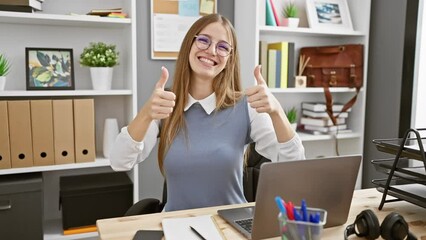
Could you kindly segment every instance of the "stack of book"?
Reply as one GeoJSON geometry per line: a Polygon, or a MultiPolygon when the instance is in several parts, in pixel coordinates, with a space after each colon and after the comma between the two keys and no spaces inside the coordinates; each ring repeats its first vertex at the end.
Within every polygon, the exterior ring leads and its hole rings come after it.
{"type": "Polygon", "coordinates": [[[123,12],[123,9],[121,8],[111,8],[109,9],[92,9],[87,15],[99,16],[104,17],[125,18],[127,17],[127,14],[123,12]]]}
{"type": "Polygon", "coordinates": [[[259,41],[259,62],[262,66],[262,75],[265,80],[270,88],[286,88],[295,86],[294,82],[295,72],[295,42],[273,42],[259,41]]]}
{"type": "Polygon", "coordinates": [[[27,12],[32,13],[38,11],[42,11],[42,4],[44,0],[0,0],[0,11],[6,11],[23,12],[27,12]]]}
{"type": "Polygon", "coordinates": [[[346,121],[349,115],[350,109],[345,112],[341,112],[344,105],[339,103],[333,103],[333,113],[336,118],[336,125],[333,125],[333,123],[326,111],[326,104],[318,102],[302,102],[302,117],[300,123],[304,131],[316,135],[323,134],[338,133],[347,133],[352,131],[347,128],[346,121]]]}

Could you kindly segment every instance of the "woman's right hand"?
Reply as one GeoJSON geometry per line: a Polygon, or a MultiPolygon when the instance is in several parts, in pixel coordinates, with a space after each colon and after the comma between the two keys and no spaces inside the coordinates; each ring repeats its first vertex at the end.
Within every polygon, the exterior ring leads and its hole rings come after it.
{"type": "Polygon", "coordinates": [[[175,104],[176,95],[172,92],[163,90],[167,82],[169,75],[168,70],[164,67],[162,67],[162,73],[160,78],[156,85],[154,90],[149,100],[145,104],[137,115],[134,120],[130,122],[127,129],[129,133],[133,140],[138,141],[142,141],[144,138],[150,125],[153,120],[159,120],[164,119],[170,116],[173,111],[175,104]]]}
{"type": "Polygon", "coordinates": [[[173,110],[175,103],[176,96],[173,92],[164,90],[166,84],[169,77],[168,69],[162,66],[162,71],[161,76],[158,82],[156,83],[155,88],[149,100],[144,106],[142,110],[151,120],[160,120],[169,117],[173,110]]]}

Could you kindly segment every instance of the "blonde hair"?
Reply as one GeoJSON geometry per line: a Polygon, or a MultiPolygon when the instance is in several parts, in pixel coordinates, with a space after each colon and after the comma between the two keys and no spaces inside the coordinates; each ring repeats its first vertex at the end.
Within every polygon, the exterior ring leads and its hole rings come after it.
{"type": "Polygon", "coordinates": [[[184,107],[187,102],[190,84],[190,78],[192,70],[189,61],[189,56],[192,45],[194,42],[194,36],[198,34],[208,25],[216,22],[221,23],[223,27],[227,30],[232,47],[232,51],[228,58],[225,68],[217,75],[213,81],[213,90],[216,95],[216,110],[231,107],[240,99],[242,95],[241,91],[240,64],[236,35],[234,28],[228,19],[218,14],[210,14],[199,19],[191,26],[183,40],[177,59],[172,89],[176,96],[176,104],[170,117],[163,120],[161,125],[160,138],[158,152],[158,162],[160,170],[164,175],[163,168],[163,163],[166,153],[174,139],[180,130],[185,131],[186,126],[184,116],[184,107]]]}

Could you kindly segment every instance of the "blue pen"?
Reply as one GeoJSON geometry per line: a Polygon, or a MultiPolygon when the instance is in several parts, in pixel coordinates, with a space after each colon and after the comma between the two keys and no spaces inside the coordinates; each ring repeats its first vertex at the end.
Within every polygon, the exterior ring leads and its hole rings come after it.
{"type": "Polygon", "coordinates": [[[295,208],[294,209],[293,213],[294,211],[294,220],[297,221],[303,221],[303,219],[299,211],[295,208]]]}
{"type": "MultiPolygon", "coordinates": [[[[298,234],[297,234],[299,239],[304,240],[306,239],[306,232],[307,230],[305,225],[301,223],[297,223],[299,224],[296,224],[298,230],[298,234]]],[[[303,220],[301,212],[301,209],[299,212],[295,207],[294,210],[294,220],[297,221],[302,222],[303,220]]]]}
{"type": "MultiPolygon", "coordinates": [[[[318,212],[314,212],[316,213],[311,213],[310,216],[310,222],[316,224],[319,224],[321,219],[320,213],[318,212]]],[[[318,225],[317,226],[311,227],[312,230],[311,234],[313,234],[315,236],[319,236],[319,235],[321,232],[320,226],[319,228],[318,225]]]]}
{"type": "Polygon", "coordinates": [[[313,223],[318,224],[320,221],[320,213],[318,212],[313,213],[315,214],[310,214],[310,222],[313,223]]]}
{"type": "Polygon", "coordinates": [[[277,196],[276,195],[275,200],[277,205],[283,217],[287,218],[287,212],[285,208],[283,202],[284,204],[284,200],[281,197],[277,196]]]}
{"type": "Polygon", "coordinates": [[[309,221],[308,216],[307,210],[306,201],[303,199],[301,203],[301,204],[302,220],[306,222],[308,222],[309,221]]]}
{"type": "Polygon", "coordinates": [[[284,201],[281,197],[277,196],[275,197],[275,201],[281,213],[282,220],[283,222],[281,227],[282,227],[281,231],[282,235],[282,240],[288,240],[287,235],[287,222],[286,222],[288,218],[287,216],[287,212],[284,205],[285,202],[284,201]]]}

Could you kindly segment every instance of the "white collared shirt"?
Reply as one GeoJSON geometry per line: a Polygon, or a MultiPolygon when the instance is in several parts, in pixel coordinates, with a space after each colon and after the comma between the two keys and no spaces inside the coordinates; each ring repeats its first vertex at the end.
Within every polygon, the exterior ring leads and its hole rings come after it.
{"type": "MultiPolygon", "coordinates": [[[[305,159],[304,148],[299,137],[296,132],[295,137],[284,143],[278,143],[271,119],[267,113],[259,113],[248,105],[251,130],[250,137],[256,144],[256,151],[263,156],[274,161],[297,160],[305,159]]],[[[151,123],[143,140],[140,143],[132,139],[127,130],[127,127],[123,127],[117,138],[113,148],[110,154],[111,167],[117,171],[126,171],[131,169],[137,164],[141,162],[147,158],[157,142],[160,120],[154,120],[151,123]]],[[[196,100],[189,93],[188,101],[184,109],[186,112],[194,103],[199,103],[209,116],[215,110],[216,106],[216,97],[214,92],[211,95],[201,100],[196,100]]]]}

